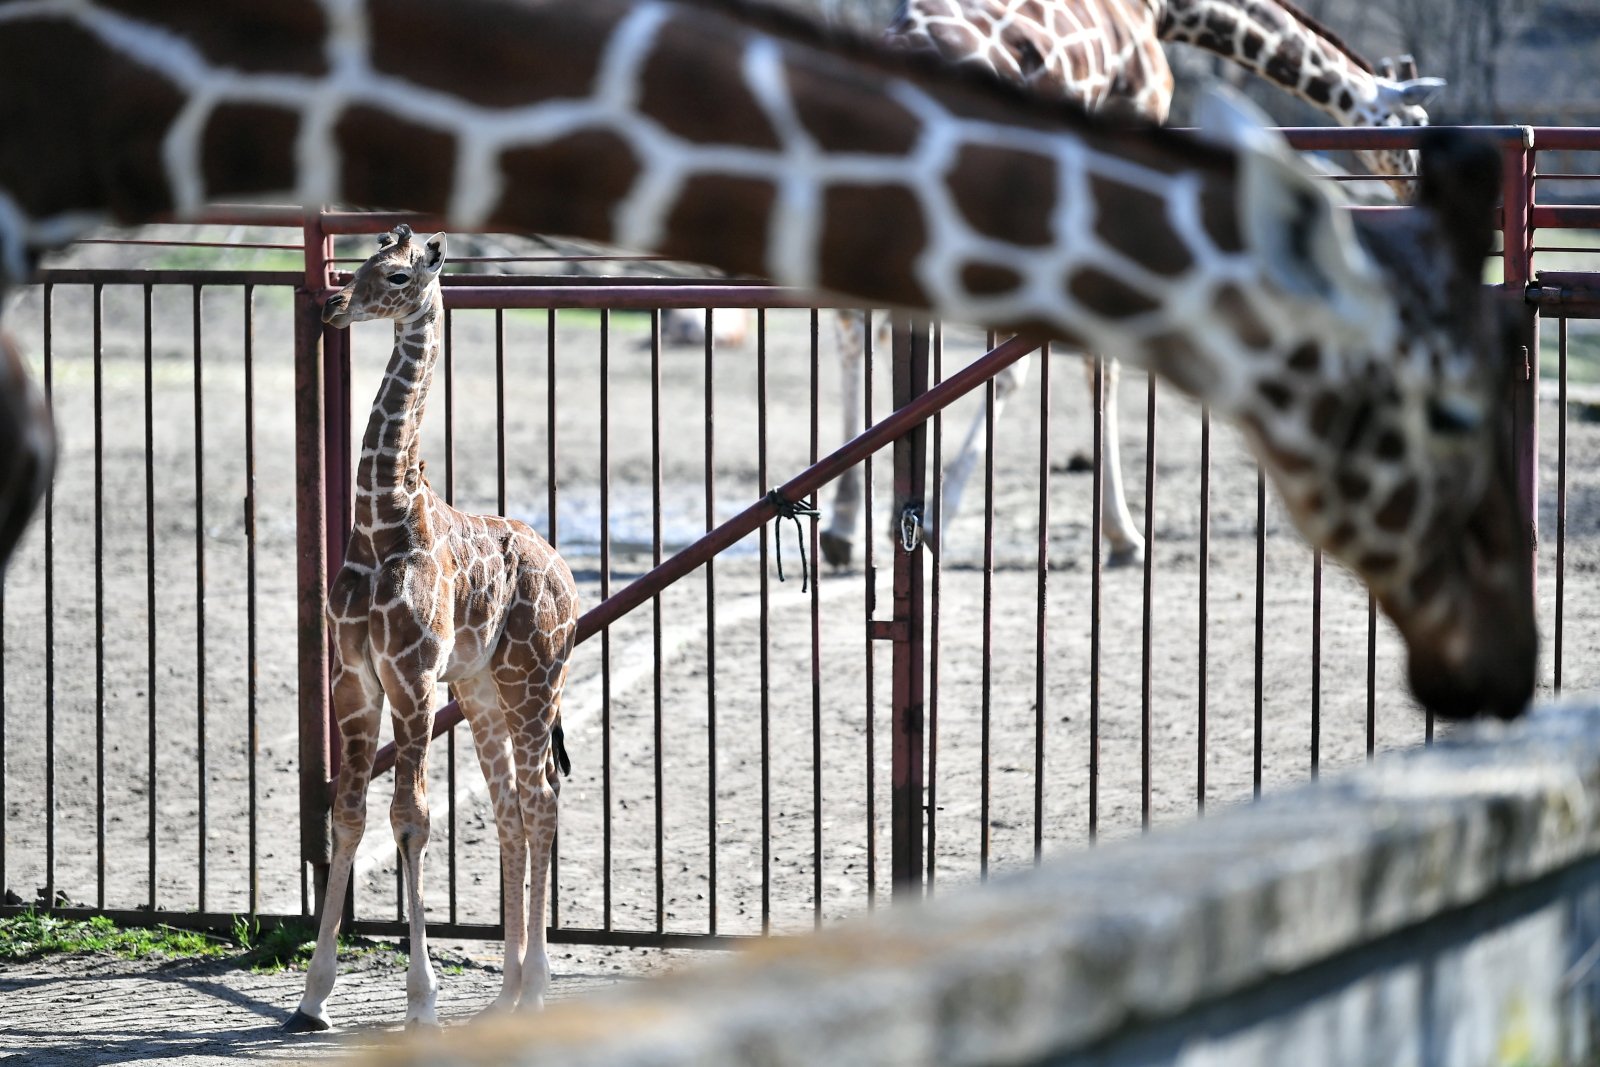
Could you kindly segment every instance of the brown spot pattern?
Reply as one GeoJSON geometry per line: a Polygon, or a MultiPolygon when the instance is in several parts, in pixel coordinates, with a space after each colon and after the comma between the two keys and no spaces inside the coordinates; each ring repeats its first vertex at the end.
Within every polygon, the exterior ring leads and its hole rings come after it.
{"type": "Polygon", "coordinates": [[[716,262],[722,267],[737,272],[759,275],[766,273],[766,234],[776,193],[771,183],[758,179],[709,174],[688,179],[666,222],[665,252],[693,261],[716,262]]]}
{"type": "Polygon", "coordinates": [[[819,281],[824,288],[856,293],[871,300],[918,306],[928,299],[915,275],[916,260],[925,247],[927,238],[920,204],[912,192],[899,186],[840,185],[829,186],[824,195],[819,270],[819,281]],[[870,232],[864,232],[860,223],[864,219],[875,220],[870,232]]]}
{"type": "Polygon", "coordinates": [[[296,177],[294,142],[299,130],[299,114],[286,109],[256,104],[224,103],[213,109],[202,135],[202,167],[205,194],[212,197],[272,190],[293,190],[296,177]]]}
{"type": "Polygon", "coordinates": [[[1096,313],[1106,318],[1119,319],[1149,312],[1160,306],[1155,299],[1106,272],[1092,267],[1079,270],[1072,278],[1068,288],[1074,298],[1096,313]]]}
{"type": "Polygon", "coordinates": [[[994,295],[1012,291],[1020,287],[1024,280],[1021,274],[1012,268],[998,264],[973,262],[962,266],[961,279],[963,286],[976,295],[994,295]]]}
{"type": "Polygon", "coordinates": [[[235,5],[226,18],[196,17],[196,5],[190,0],[104,0],[102,6],[120,11],[140,21],[161,26],[191,42],[209,63],[246,72],[284,72],[311,75],[327,73],[324,45],[326,26],[321,6],[314,0],[276,0],[270,3],[235,5]]]}
{"type": "Polygon", "coordinates": [[[127,61],[81,29],[66,22],[42,19],[7,25],[0,37],[0,185],[31,215],[37,217],[77,210],[111,210],[119,219],[141,220],[171,210],[173,202],[161,156],[161,143],[185,100],[160,74],[127,61]]]}
{"type": "Polygon", "coordinates": [[[334,136],[341,160],[340,189],[343,200],[371,207],[404,207],[422,211],[440,211],[445,207],[455,178],[455,138],[439,131],[403,120],[385,111],[359,105],[346,111],[335,126],[334,136]],[[432,164],[421,168],[410,163],[418,154],[432,157],[432,164]]]}
{"type": "Polygon", "coordinates": [[[492,215],[498,224],[536,232],[564,224],[574,232],[592,234],[602,239],[612,232],[612,208],[626,196],[643,169],[625,140],[608,131],[581,131],[543,145],[510,150],[501,157],[501,169],[507,181],[518,192],[508,193],[492,215]]]}
{"type": "Polygon", "coordinates": [[[376,70],[484,107],[507,108],[552,99],[585,97],[591,91],[603,48],[623,7],[610,19],[596,12],[581,18],[564,18],[559,5],[501,5],[495,9],[496,25],[491,33],[480,18],[466,17],[455,5],[427,0],[387,0],[384,17],[372,19],[372,62],[376,70]],[[528,54],[527,41],[539,41],[538,57],[528,54]]]}
{"type": "Polygon", "coordinates": [[[1166,203],[1159,195],[1095,175],[1090,183],[1096,209],[1095,233],[1107,245],[1158,275],[1171,277],[1187,271],[1194,262],[1191,253],[1168,223],[1166,203]]]}
{"type": "Polygon", "coordinates": [[[784,64],[797,114],[808,135],[825,151],[879,154],[901,156],[911,152],[921,129],[915,118],[883,93],[881,83],[873,83],[857,68],[838,65],[822,71],[810,55],[784,64]]]}
{"type": "Polygon", "coordinates": [[[744,81],[737,58],[748,44],[745,34],[732,32],[720,21],[680,18],[669,21],[657,36],[640,75],[640,110],[672,133],[696,144],[726,144],[765,149],[777,149],[781,142],[763,110],[744,81]],[[726,57],[726,61],[712,60],[707,57],[726,57]]]}
{"type": "Polygon", "coordinates": [[[1238,338],[1248,347],[1259,350],[1267,349],[1273,343],[1273,336],[1254,311],[1246,294],[1235,285],[1229,284],[1218,290],[1215,299],[1215,308],[1221,318],[1229,324],[1238,338]]]}
{"type": "Polygon", "coordinates": [[[1033,153],[979,145],[963,146],[947,181],[962,216],[983,235],[1023,247],[1038,247],[1052,243],[1051,216],[1057,201],[1056,167],[1052,159],[1033,153]]]}
{"type": "Polygon", "coordinates": [[[1401,532],[1409,526],[1417,505],[1420,490],[1418,481],[1413,477],[1408,479],[1394,491],[1376,515],[1375,520],[1380,529],[1391,532],[1401,532]]]}

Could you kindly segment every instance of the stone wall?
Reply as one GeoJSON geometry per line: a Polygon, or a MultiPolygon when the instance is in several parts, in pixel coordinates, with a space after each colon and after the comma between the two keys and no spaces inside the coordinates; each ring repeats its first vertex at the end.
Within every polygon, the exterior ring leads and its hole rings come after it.
{"type": "Polygon", "coordinates": [[[456,1030],[382,1054],[382,1062],[447,1067],[458,1065],[971,1064],[1219,1065],[1430,1064],[1534,1066],[1600,1061],[1600,707],[1552,707],[1510,728],[1492,725],[1173,830],[1057,857],[1036,871],[837,926],[816,936],[772,941],[720,963],[589,1000],[563,1003],[538,1016],[456,1030]]]}

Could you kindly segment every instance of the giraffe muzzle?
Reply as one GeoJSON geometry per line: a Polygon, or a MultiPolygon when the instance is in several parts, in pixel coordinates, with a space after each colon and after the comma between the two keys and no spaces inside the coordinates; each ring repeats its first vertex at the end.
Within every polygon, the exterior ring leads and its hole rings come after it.
{"type": "Polygon", "coordinates": [[[322,313],[322,320],[325,324],[340,328],[348,326],[351,320],[350,313],[350,293],[346,290],[340,290],[329,297],[324,305],[322,313]]]}

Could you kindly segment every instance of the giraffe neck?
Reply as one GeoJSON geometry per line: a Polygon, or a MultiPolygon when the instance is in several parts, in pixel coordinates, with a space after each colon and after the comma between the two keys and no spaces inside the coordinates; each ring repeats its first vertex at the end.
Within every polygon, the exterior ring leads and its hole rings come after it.
{"type": "Polygon", "coordinates": [[[360,20],[300,21],[287,7],[269,6],[248,18],[273,21],[275,69],[263,69],[261,52],[230,56],[227,20],[245,18],[218,11],[197,44],[174,36],[172,27],[96,8],[62,7],[72,15],[29,20],[35,5],[0,7],[0,53],[1,98],[28,98],[33,56],[50,56],[51,76],[95,122],[65,141],[48,109],[25,109],[0,147],[0,236],[7,257],[56,220],[98,212],[126,221],[195,213],[215,198],[286,192],[296,201],[399,205],[444,216],[459,228],[574,234],[883,305],[927,310],[951,320],[1067,341],[1161,369],[1224,410],[1239,351],[1352,327],[1306,315],[1263,325],[1254,294],[1274,288],[1240,238],[1241,165],[1234,151],[1162,131],[1123,129],[870,48],[830,44],[798,21],[730,14],[731,4],[607,0],[527,6],[468,0],[450,6],[396,0],[360,20]],[[496,25],[503,40],[537,42],[561,63],[530,64],[517,48],[483,50],[481,26],[496,25]],[[48,170],[34,166],[32,144],[62,156],[48,170]]]}
{"type": "Polygon", "coordinates": [[[1377,96],[1378,82],[1372,70],[1331,33],[1316,25],[1291,6],[1267,0],[1167,0],[1159,26],[1162,40],[1184,43],[1216,53],[1261,76],[1346,125],[1361,125],[1377,96]]]}
{"type": "Polygon", "coordinates": [[[365,529],[395,524],[413,509],[428,490],[423,479],[419,452],[421,424],[434,369],[439,355],[443,315],[442,293],[434,282],[418,312],[404,320],[394,321],[394,348],[374,401],[364,435],[357,475],[356,526],[365,529]]]}

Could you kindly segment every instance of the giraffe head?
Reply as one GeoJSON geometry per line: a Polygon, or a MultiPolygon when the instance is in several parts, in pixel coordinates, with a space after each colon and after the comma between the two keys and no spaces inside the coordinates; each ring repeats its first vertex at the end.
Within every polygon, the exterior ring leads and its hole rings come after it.
{"type": "Polygon", "coordinates": [[[379,235],[377,251],[359,267],[347,285],[327,299],[323,312],[323,322],[341,328],[353,322],[376,319],[409,320],[431,305],[446,256],[446,235],[441,231],[423,240],[414,235],[409,226],[402,223],[393,230],[379,235]]]}
{"type": "MultiPolygon", "coordinates": [[[[1430,124],[1426,106],[1447,84],[1442,78],[1418,76],[1416,60],[1406,54],[1397,59],[1386,58],[1380,61],[1375,81],[1375,92],[1371,100],[1356,100],[1352,113],[1354,125],[1374,127],[1420,127],[1430,124]]],[[[1405,149],[1383,149],[1379,150],[1360,150],[1356,154],[1373,173],[1390,177],[1389,185],[1403,201],[1412,199],[1414,190],[1406,177],[1417,173],[1418,160],[1416,151],[1405,149]]]]}
{"type": "MultiPolygon", "coordinates": [[[[1489,144],[1444,131],[1430,131],[1422,141],[1417,209],[1400,218],[1355,218],[1356,235],[1400,311],[1394,343],[1347,342],[1325,328],[1271,365],[1239,367],[1230,405],[1282,494],[1291,518],[1311,543],[1359,575],[1406,639],[1412,689],[1424,706],[1443,717],[1516,716],[1532,694],[1537,656],[1526,520],[1515,498],[1506,410],[1514,363],[1501,308],[1485,298],[1480,275],[1493,242],[1492,217],[1499,189],[1499,153],[1489,144]]],[[[1262,233],[1278,228],[1292,260],[1329,220],[1296,222],[1316,195],[1310,178],[1297,185],[1253,179],[1246,169],[1246,228],[1262,233]]],[[[1246,167],[1272,170],[1293,161],[1263,153],[1247,157],[1246,167]]],[[[1316,278],[1269,280],[1266,285],[1316,285],[1316,278]]],[[[1312,211],[1350,219],[1331,200],[1312,211]]],[[[1374,301],[1367,314],[1386,314],[1374,301]]]]}

